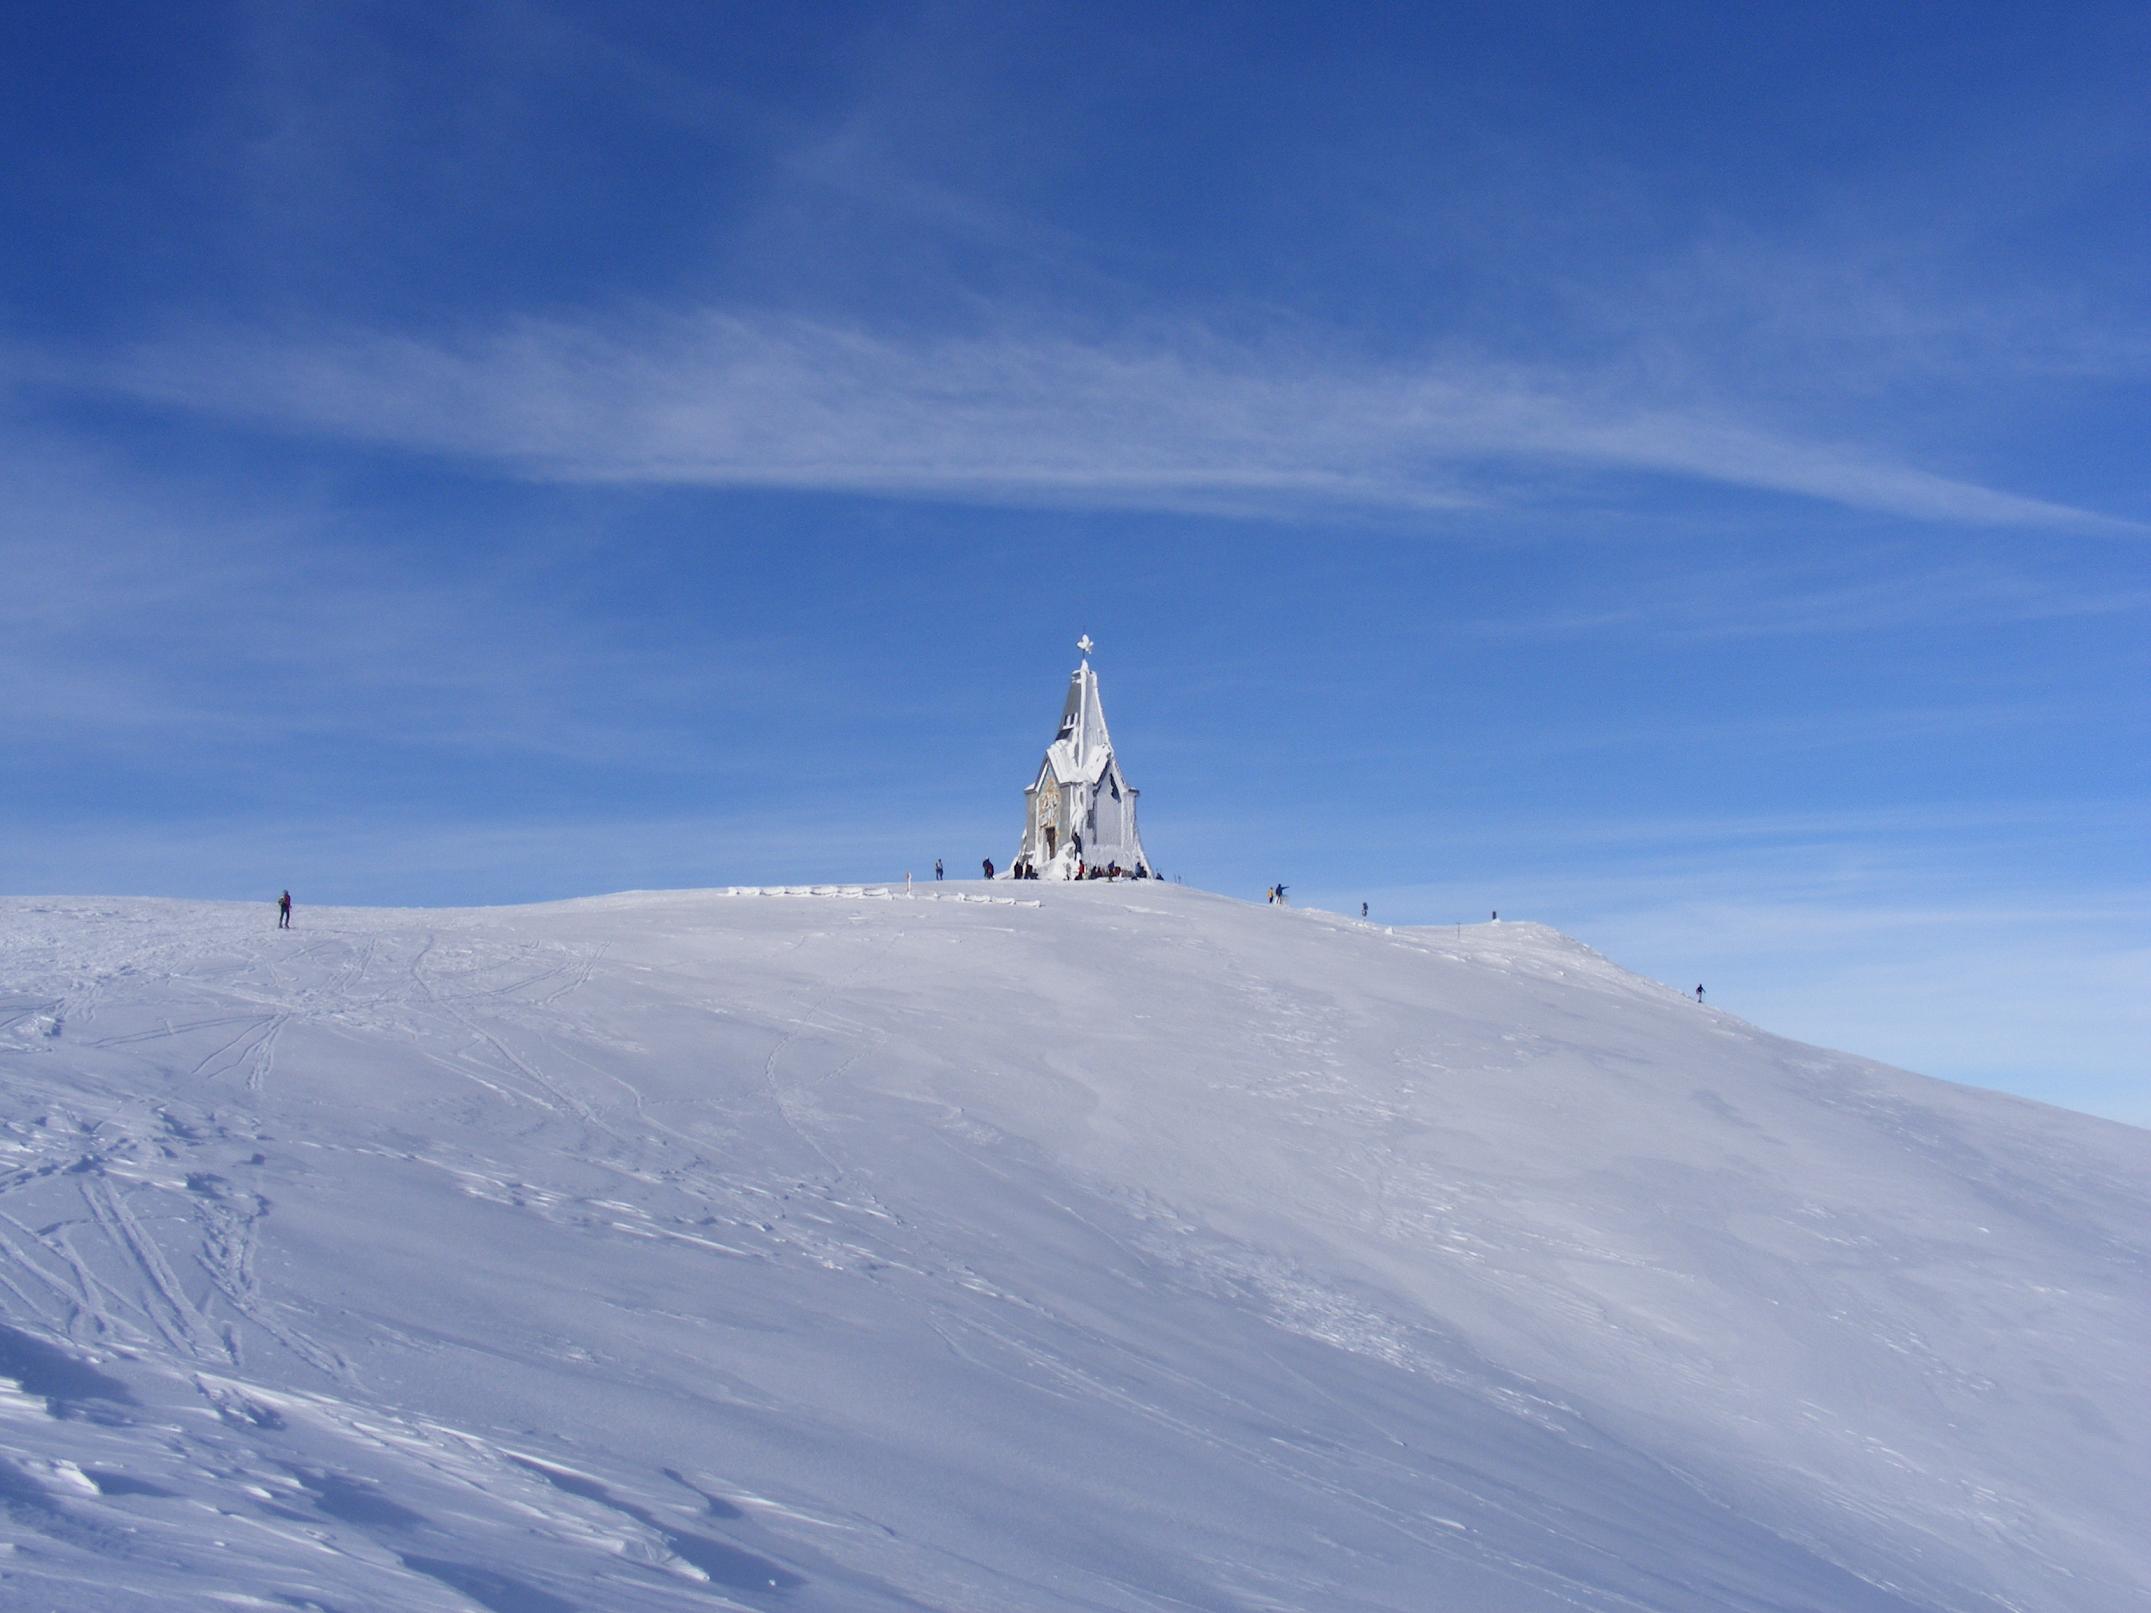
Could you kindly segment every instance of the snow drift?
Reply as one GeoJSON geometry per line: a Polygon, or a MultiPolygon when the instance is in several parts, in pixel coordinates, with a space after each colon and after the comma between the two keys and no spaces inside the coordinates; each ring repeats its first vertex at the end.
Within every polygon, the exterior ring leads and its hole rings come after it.
{"type": "Polygon", "coordinates": [[[810,1609],[2124,1610],[2151,1598],[2151,1404],[2140,1354],[2150,1334],[2151,1134],[1786,1043],[1531,925],[1396,931],[1146,884],[631,895],[507,911],[308,911],[280,934],[268,905],[0,900],[0,1603],[12,1608],[810,1609]]]}

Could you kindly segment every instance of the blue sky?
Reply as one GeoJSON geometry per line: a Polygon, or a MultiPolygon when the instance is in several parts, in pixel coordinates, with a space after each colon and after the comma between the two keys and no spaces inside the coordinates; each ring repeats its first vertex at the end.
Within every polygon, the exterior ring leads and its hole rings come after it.
{"type": "Polygon", "coordinates": [[[889,875],[1006,856],[1081,633],[1088,631],[1153,855],[1188,882],[1424,921],[1536,916],[1778,1030],[1935,1073],[2151,1122],[2151,113],[2151,10],[2116,7],[1308,6],[18,5],[0,23],[0,463],[1,888],[376,903],[504,902],[636,887],[889,875]]]}

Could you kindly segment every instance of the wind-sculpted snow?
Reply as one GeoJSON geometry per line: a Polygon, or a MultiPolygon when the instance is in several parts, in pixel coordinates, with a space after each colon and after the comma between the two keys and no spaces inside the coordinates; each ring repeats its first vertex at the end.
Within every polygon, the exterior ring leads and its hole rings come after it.
{"type": "Polygon", "coordinates": [[[950,885],[624,896],[511,911],[309,911],[136,901],[0,901],[0,1607],[108,1610],[1085,1609],[2066,1613],[2151,1606],[2151,1403],[2141,1353],[2151,1334],[2151,1135],[1776,1040],[1531,925],[1397,931],[1145,885],[950,885]]]}

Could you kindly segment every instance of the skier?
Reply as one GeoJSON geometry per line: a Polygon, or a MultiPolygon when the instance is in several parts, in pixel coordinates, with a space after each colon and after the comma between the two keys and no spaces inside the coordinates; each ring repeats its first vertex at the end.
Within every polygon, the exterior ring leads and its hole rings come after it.
{"type": "Polygon", "coordinates": [[[1367,902],[1363,901],[1362,906],[1362,918],[1363,922],[1367,920],[1369,916],[1369,906],[1367,902]]]}
{"type": "Polygon", "coordinates": [[[1286,887],[1282,882],[1274,886],[1274,898],[1277,904],[1281,906],[1286,905],[1286,887]]]}
{"type": "Polygon", "coordinates": [[[986,880],[992,880],[995,875],[995,868],[991,858],[984,858],[982,862],[983,875],[986,880]]]}
{"type": "Polygon", "coordinates": [[[1699,983],[1695,990],[1695,998],[1699,1005],[1704,1004],[1705,994],[1704,986],[1699,983]]]}
{"type": "Polygon", "coordinates": [[[944,868],[942,859],[937,857],[934,866],[934,874],[937,882],[943,881],[944,876],[944,868]]]}
{"type": "Polygon", "coordinates": [[[292,899],[288,889],[282,892],[278,902],[279,928],[286,929],[291,928],[291,917],[292,899]]]}

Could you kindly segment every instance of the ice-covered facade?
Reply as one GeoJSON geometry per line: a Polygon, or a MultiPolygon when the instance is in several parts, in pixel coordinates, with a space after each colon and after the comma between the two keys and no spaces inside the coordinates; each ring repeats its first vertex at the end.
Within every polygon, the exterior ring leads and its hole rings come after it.
{"type": "Polygon", "coordinates": [[[1087,636],[1077,644],[1084,657],[1072,676],[1058,729],[1025,796],[1024,831],[1012,869],[1033,868],[1041,879],[1074,879],[1079,869],[1104,869],[1117,864],[1124,875],[1149,874],[1150,866],[1138,830],[1138,792],[1127,782],[1116,757],[1103,712],[1096,675],[1087,659],[1092,646],[1087,636]]]}

